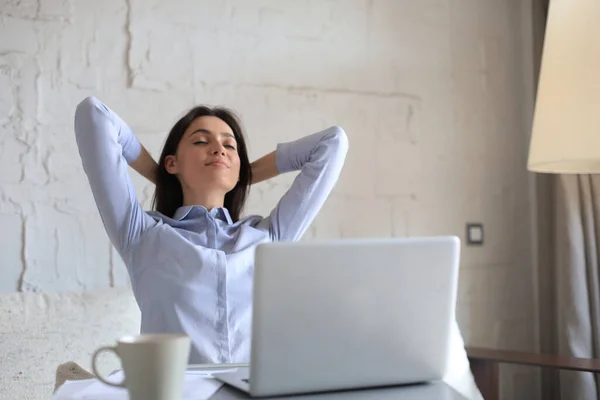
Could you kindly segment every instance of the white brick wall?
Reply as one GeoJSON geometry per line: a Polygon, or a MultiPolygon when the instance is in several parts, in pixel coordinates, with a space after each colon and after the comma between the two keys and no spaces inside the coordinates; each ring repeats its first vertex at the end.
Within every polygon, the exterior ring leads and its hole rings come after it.
{"type": "MultiPolygon", "coordinates": [[[[196,103],[225,104],[239,111],[247,129],[252,159],[272,150],[278,141],[293,139],[332,124],[343,125],[352,145],[341,180],[306,238],[455,234],[464,236],[465,222],[478,221],[485,223],[486,246],[463,249],[458,317],[468,344],[533,349],[534,333],[527,175],[525,171],[528,98],[521,41],[524,36],[521,0],[168,0],[107,0],[103,1],[41,0],[1,0],[0,13],[0,291],[90,290],[128,282],[121,261],[109,244],[96,211],[74,141],[72,122],[74,107],[84,96],[94,94],[106,102],[130,123],[145,145],[157,156],[168,129],[183,111],[196,103]]],[[[266,213],[291,183],[291,175],[255,187],[248,206],[251,213],[266,213]]],[[[506,398],[531,398],[532,375],[526,370],[507,370],[503,378],[506,398]]],[[[141,200],[148,207],[153,188],[132,172],[141,200]]]]}

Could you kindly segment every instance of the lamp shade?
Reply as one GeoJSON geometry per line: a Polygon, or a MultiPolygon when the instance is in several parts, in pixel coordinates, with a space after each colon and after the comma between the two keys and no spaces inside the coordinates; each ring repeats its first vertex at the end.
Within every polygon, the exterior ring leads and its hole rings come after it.
{"type": "Polygon", "coordinates": [[[600,173],[600,0],[550,0],[533,124],[528,163],[528,169],[532,171],[551,173],[600,173]]]}

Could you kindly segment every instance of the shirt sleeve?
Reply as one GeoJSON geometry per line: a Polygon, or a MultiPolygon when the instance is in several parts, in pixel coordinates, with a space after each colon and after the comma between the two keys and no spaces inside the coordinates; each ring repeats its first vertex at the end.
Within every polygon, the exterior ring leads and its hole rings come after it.
{"type": "Polygon", "coordinates": [[[279,173],[285,173],[293,171],[300,171],[289,190],[283,196],[264,222],[268,224],[271,237],[273,241],[298,241],[310,225],[323,205],[338,180],[348,149],[348,140],[344,130],[336,125],[323,131],[315,133],[292,142],[282,143],[276,147],[276,163],[279,173]]]}
{"type": "Polygon", "coordinates": [[[136,160],[141,151],[141,144],[127,124],[114,112],[99,100],[93,97],[88,97],[77,106],[74,120],[75,136],[84,171],[87,175],[96,204],[109,238],[121,256],[139,239],[144,230],[156,222],[144,212],[138,200],[128,173],[128,163],[136,160]]]}

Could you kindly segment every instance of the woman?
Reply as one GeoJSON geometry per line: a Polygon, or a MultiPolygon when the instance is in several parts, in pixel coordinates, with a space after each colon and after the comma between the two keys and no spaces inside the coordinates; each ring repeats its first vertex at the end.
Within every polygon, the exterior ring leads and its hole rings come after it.
{"type": "Polygon", "coordinates": [[[141,333],[186,333],[192,340],[190,364],[249,362],[253,257],[255,246],[266,241],[297,241],[309,226],[337,181],[348,149],[347,137],[341,128],[333,127],[292,142],[279,144],[275,151],[250,164],[242,132],[235,116],[224,108],[195,107],[176,123],[169,134],[157,165],[123,120],[98,99],[89,96],[78,105],[75,114],[75,134],[83,164],[104,225],[112,243],[123,259],[128,270],[134,294],[141,310],[141,333]],[[250,185],[296,169],[300,171],[293,184],[268,217],[252,216],[240,218],[250,185]],[[128,174],[128,165],[156,184],[154,212],[145,212],[140,206],[128,174]]]}

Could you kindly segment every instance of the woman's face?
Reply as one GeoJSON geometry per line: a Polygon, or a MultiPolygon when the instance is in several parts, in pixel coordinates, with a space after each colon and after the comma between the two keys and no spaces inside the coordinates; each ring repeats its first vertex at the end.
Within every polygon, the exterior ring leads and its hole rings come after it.
{"type": "Polygon", "coordinates": [[[240,166],[240,160],[237,149],[237,142],[231,128],[222,119],[212,116],[204,116],[195,119],[185,132],[179,143],[176,154],[165,158],[165,168],[169,173],[177,175],[182,185],[189,188],[204,190],[221,190],[224,194],[232,190],[239,180],[240,166]]]}

